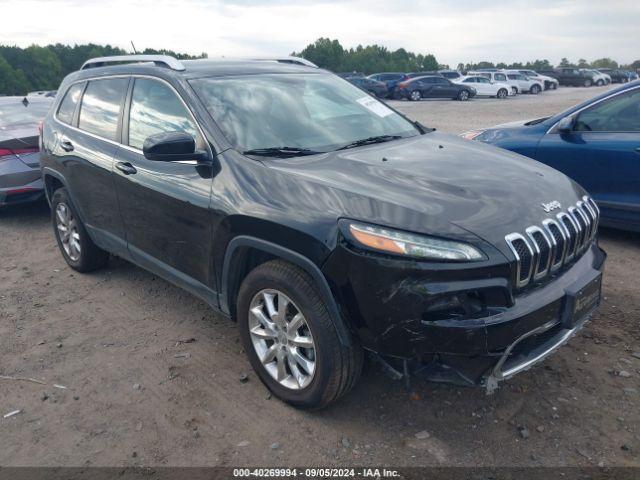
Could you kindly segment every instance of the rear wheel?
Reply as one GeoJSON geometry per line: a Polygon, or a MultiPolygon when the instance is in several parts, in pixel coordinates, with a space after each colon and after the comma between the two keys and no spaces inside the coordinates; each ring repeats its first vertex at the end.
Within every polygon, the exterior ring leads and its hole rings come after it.
{"type": "Polygon", "coordinates": [[[469,94],[467,90],[462,90],[458,93],[457,98],[460,101],[467,101],[469,98],[469,94]]]}
{"type": "Polygon", "coordinates": [[[585,79],[583,83],[584,87],[588,87],[592,86],[593,83],[591,79],[585,79]]]}
{"type": "Polygon", "coordinates": [[[418,101],[422,98],[421,93],[420,91],[416,90],[415,90],[410,93],[410,99],[413,101],[418,101]]]}
{"type": "Polygon", "coordinates": [[[497,98],[501,99],[505,99],[508,95],[508,91],[506,89],[502,88],[497,92],[497,98]]]}
{"type": "Polygon", "coordinates": [[[554,90],[558,88],[558,84],[554,83],[551,83],[550,87],[553,91],[554,90]]]}
{"type": "Polygon", "coordinates": [[[512,89],[512,93],[514,96],[518,94],[518,90],[517,87],[511,87],[512,89]]]}
{"type": "Polygon", "coordinates": [[[56,239],[63,257],[69,266],[80,272],[89,272],[104,267],[108,262],[109,254],[95,245],[87,233],[85,228],[69,198],[66,188],[60,188],[54,192],[51,201],[52,222],[56,239]]]}
{"type": "Polygon", "coordinates": [[[238,321],[242,341],[252,366],[263,383],[280,399],[297,407],[311,409],[321,408],[335,401],[351,389],[360,375],[363,361],[363,351],[358,344],[345,345],[341,342],[334,323],[323,300],[310,276],[298,267],[284,261],[274,260],[261,265],[248,274],[241,286],[237,303],[238,321]]]}

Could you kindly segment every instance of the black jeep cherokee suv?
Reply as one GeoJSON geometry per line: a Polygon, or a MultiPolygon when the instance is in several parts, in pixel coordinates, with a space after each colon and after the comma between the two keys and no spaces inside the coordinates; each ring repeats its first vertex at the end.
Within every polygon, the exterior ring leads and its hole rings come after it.
{"type": "Polygon", "coordinates": [[[543,359],[581,328],[599,302],[601,273],[605,256],[596,243],[598,209],[583,189],[562,174],[523,156],[425,129],[332,73],[293,61],[180,61],[164,56],[97,58],[64,79],[57,101],[43,124],[41,165],[57,241],[67,264],[83,273],[105,266],[110,253],[125,258],[192,292],[223,314],[237,320],[247,354],[260,379],[280,398],[298,407],[317,408],[336,400],[353,386],[361,370],[364,348],[403,375],[419,373],[428,379],[492,387],[543,359]]]}

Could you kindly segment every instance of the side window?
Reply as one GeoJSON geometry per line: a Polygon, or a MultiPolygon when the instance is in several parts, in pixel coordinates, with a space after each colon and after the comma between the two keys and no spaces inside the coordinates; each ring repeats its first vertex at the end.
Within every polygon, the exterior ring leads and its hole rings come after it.
{"type": "Polygon", "coordinates": [[[476,83],[476,78],[474,77],[470,78],[468,78],[464,80],[464,83],[476,83]]]}
{"type": "Polygon", "coordinates": [[[490,83],[490,80],[484,77],[480,77],[477,79],[478,83],[490,83]]]}
{"type": "Polygon", "coordinates": [[[118,119],[128,84],[129,78],[113,78],[90,81],[83,96],[82,100],[78,127],[86,131],[114,141],[118,140],[117,135],[118,119]]]}
{"type": "Polygon", "coordinates": [[[503,74],[496,74],[494,77],[495,80],[498,81],[505,81],[507,80],[505,75],[503,74]]]}
{"type": "Polygon", "coordinates": [[[640,132],[640,88],[635,90],[621,94],[611,99],[602,102],[580,113],[576,121],[574,129],[580,131],[617,132],[640,132]]]}
{"type": "Polygon", "coordinates": [[[73,85],[68,89],[57,111],[57,118],[62,122],[70,125],[73,120],[73,116],[81,94],[85,84],[82,82],[73,85]]]}
{"type": "Polygon", "coordinates": [[[202,148],[204,143],[198,131],[195,123],[190,113],[176,94],[170,87],[156,80],[136,78],[131,99],[131,106],[129,116],[129,132],[128,145],[141,150],[147,137],[160,133],[177,131],[189,133],[195,138],[198,148],[202,148]]]}

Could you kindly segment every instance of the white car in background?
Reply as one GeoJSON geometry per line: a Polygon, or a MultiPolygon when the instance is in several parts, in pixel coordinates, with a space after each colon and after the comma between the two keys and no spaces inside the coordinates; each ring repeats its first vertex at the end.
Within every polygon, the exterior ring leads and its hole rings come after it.
{"type": "Polygon", "coordinates": [[[594,77],[593,81],[596,86],[600,86],[607,85],[611,83],[611,77],[607,74],[594,69],[580,69],[580,71],[593,73],[594,77]]]}
{"type": "Polygon", "coordinates": [[[543,83],[539,80],[533,79],[526,76],[521,73],[517,70],[507,70],[503,73],[506,73],[507,77],[517,83],[518,93],[526,93],[537,94],[541,92],[544,88],[543,83]]]}
{"type": "Polygon", "coordinates": [[[559,81],[555,78],[548,76],[540,74],[532,70],[518,70],[518,72],[524,75],[529,78],[540,81],[542,83],[545,90],[550,90],[548,89],[554,90],[559,87],[559,81]]]}
{"type": "Polygon", "coordinates": [[[488,96],[503,99],[509,96],[511,90],[509,85],[505,83],[499,83],[493,82],[484,76],[478,75],[470,75],[454,79],[453,82],[471,87],[477,91],[476,96],[488,96]]]}
{"type": "Polygon", "coordinates": [[[501,83],[509,85],[509,96],[517,95],[519,86],[517,82],[510,80],[504,72],[500,71],[469,71],[466,76],[482,76],[489,79],[493,83],[501,83]]]}

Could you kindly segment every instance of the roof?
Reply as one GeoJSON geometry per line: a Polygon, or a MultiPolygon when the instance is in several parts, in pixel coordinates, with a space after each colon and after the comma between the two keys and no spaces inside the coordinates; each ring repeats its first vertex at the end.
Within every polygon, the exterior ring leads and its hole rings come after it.
{"type": "MultiPolygon", "coordinates": [[[[185,60],[176,61],[184,68],[177,70],[155,58],[165,56],[131,56],[133,63],[117,63],[110,65],[105,61],[111,59],[116,62],[123,62],[122,57],[101,57],[87,61],[81,70],[72,73],[65,78],[65,82],[87,79],[99,76],[114,75],[132,75],[136,74],[157,76],[162,78],[179,77],[187,79],[217,76],[229,76],[276,73],[327,73],[319,68],[295,63],[289,63],[289,57],[283,57],[279,60],[271,59],[231,59],[227,58],[211,59],[185,60]],[[154,60],[137,60],[141,57],[155,57],[154,60]],[[95,63],[88,66],[91,62],[95,63]]],[[[296,57],[291,57],[294,61],[296,57]]]]}

